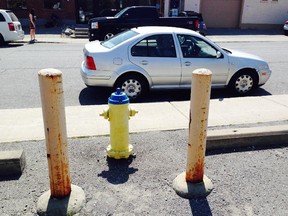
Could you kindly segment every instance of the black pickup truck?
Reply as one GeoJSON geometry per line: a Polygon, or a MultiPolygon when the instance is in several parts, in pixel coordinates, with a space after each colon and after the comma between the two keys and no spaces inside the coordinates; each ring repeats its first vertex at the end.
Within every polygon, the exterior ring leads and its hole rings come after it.
{"type": "Polygon", "coordinates": [[[111,37],[116,34],[126,30],[134,27],[145,26],[165,26],[180,27],[190,29],[196,31],[198,28],[199,20],[198,16],[180,17],[160,17],[156,7],[150,6],[131,6],[133,7],[128,7],[122,10],[113,17],[102,17],[94,18],[90,19],[88,23],[89,27],[89,41],[100,40],[105,40],[111,37]]]}

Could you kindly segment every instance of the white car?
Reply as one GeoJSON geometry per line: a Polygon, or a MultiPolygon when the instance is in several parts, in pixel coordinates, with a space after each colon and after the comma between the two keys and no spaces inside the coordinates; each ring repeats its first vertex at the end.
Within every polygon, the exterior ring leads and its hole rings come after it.
{"type": "Polygon", "coordinates": [[[16,16],[12,11],[8,10],[4,10],[0,9],[0,45],[6,43],[13,41],[19,40],[23,40],[24,38],[24,32],[22,29],[22,28],[21,24],[16,16]]]}
{"type": "Polygon", "coordinates": [[[284,34],[288,36],[288,22],[287,20],[284,24],[283,28],[284,32],[284,34]]]}
{"type": "Polygon", "coordinates": [[[233,50],[223,49],[205,37],[196,32],[186,29],[171,27],[137,27],[119,34],[106,41],[102,42],[98,41],[87,43],[84,49],[84,60],[81,66],[81,73],[84,83],[88,86],[98,86],[120,88],[132,99],[136,99],[144,95],[148,90],[157,89],[176,89],[191,88],[191,77],[194,70],[200,68],[206,68],[212,71],[212,87],[218,87],[223,88],[228,87],[233,91],[239,94],[246,94],[257,87],[263,85],[269,79],[271,72],[266,61],[257,56],[233,50]]]}

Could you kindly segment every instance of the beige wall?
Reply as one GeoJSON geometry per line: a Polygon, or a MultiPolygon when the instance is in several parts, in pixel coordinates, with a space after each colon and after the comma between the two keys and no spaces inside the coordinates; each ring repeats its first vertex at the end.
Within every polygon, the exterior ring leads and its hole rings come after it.
{"type": "Polygon", "coordinates": [[[191,11],[199,12],[200,10],[200,0],[185,0],[184,9],[184,10],[191,11]]]}
{"type": "MultiPolygon", "coordinates": [[[[240,28],[269,28],[278,27],[284,23],[288,18],[288,0],[280,0],[276,1],[270,0],[265,1],[261,0],[242,0],[241,6],[237,12],[238,19],[238,23],[240,28]]],[[[215,22],[215,14],[219,13],[223,14],[223,10],[221,8],[219,3],[214,5],[214,1],[204,0],[185,0],[185,10],[193,10],[197,12],[203,12],[204,21],[207,16],[206,22],[207,26],[210,22],[214,27],[227,27],[225,20],[230,18],[235,19],[235,14],[232,14],[226,11],[225,19],[220,22],[215,22]],[[210,11],[209,7],[213,8],[210,11]],[[208,10],[209,14],[206,14],[208,10]],[[205,6],[205,8],[202,7],[205,6]],[[214,16],[214,18],[211,17],[214,16]]],[[[221,0],[216,0],[215,2],[221,2],[221,0]]],[[[227,0],[227,5],[229,3],[227,0]]],[[[218,17],[218,19],[222,17],[218,17]]]]}
{"type": "Polygon", "coordinates": [[[201,10],[203,18],[208,28],[238,28],[239,26],[240,21],[242,4],[242,0],[202,0],[201,3],[201,10]]]}
{"type": "Polygon", "coordinates": [[[288,19],[288,1],[286,0],[282,0],[274,1],[270,0],[266,1],[256,0],[244,0],[243,9],[243,11],[241,23],[242,26],[253,24],[265,25],[282,24],[288,19]]]}

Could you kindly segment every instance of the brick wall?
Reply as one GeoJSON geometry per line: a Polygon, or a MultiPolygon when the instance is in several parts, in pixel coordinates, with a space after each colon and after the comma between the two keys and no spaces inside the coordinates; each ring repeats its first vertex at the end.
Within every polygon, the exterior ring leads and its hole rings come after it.
{"type": "MultiPolygon", "coordinates": [[[[61,0],[61,10],[49,9],[44,8],[44,1],[42,0],[26,0],[26,3],[27,9],[14,9],[13,11],[16,15],[23,23],[22,25],[28,25],[28,17],[30,8],[34,8],[35,10],[35,14],[37,18],[37,23],[43,24],[48,20],[49,20],[52,14],[54,14],[58,17],[65,22],[71,23],[75,22],[75,0],[61,0]]],[[[7,9],[7,4],[6,0],[1,0],[0,3],[0,8],[3,9],[7,9]]]]}

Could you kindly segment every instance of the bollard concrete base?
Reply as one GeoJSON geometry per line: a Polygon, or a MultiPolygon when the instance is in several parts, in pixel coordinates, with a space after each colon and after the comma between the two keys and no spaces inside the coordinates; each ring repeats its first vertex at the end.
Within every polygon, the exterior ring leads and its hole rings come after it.
{"type": "Polygon", "coordinates": [[[60,199],[52,198],[51,195],[50,190],[41,195],[38,201],[37,206],[37,211],[38,215],[42,216],[55,216],[55,215],[59,216],[74,215],[78,213],[82,208],[84,206],[85,200],[85,194],[83,190],[79,187],[75,185],[71,185],[71,191],[70,195],[62,199],[60,199]]]}
{"type": "Polygon", "coordinates": [[[186,181],[186,172],[183,172],[176,177],[173,182],[173,188],[178,195],[183,198],[189,199],[198,198],[204,198],[210,194],[213,189],[213,185],[210,179],[204,175],[203,182],[197,183],[191,183],[186,181]]]}
{"type": "Polygon", "coordinates": [[[113,150],[111,145],[110,144],[107,148],[107,153],[108,157],[116,159],[120,159],[124,158],[126,159],[133,154],[133,147],[130,143],[126,151],[118,151],[114,149],[113,150]]]}

